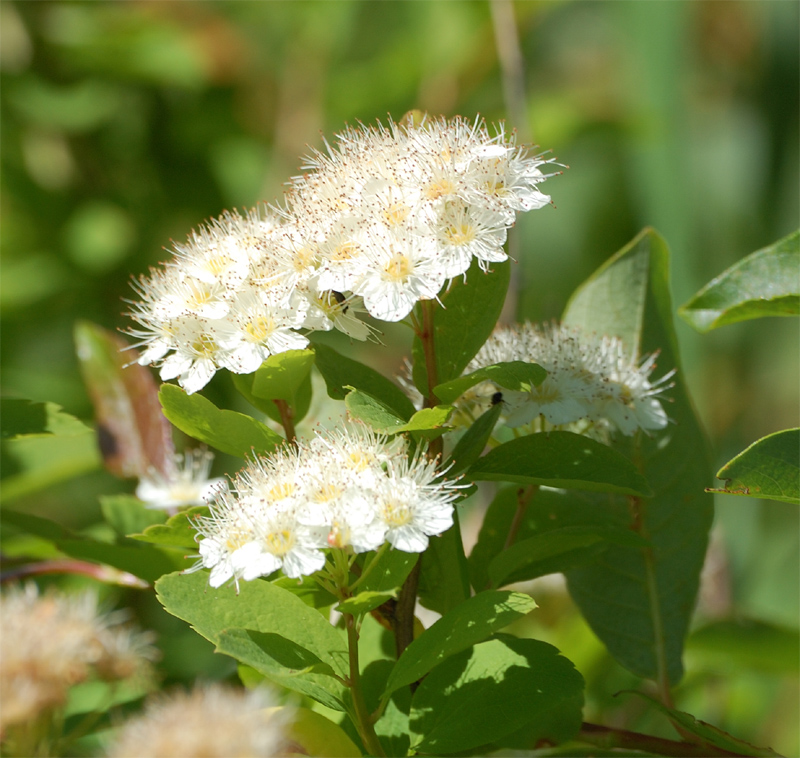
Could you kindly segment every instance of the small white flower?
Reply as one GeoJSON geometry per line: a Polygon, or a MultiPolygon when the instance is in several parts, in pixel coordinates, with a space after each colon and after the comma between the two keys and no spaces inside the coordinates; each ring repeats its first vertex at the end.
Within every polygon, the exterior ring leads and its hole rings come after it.
{"type": "Polygon", "coordinates": [[[182,506],[196,506],[208,504],[215,494],[226,486],[225,478],[208,478],[214,455],[206,450],[191,450],[176,456],[175,464],[167,475],[153,469],[141,478],[136,490],[136,496],[152,509],[161,509],[173,511],[182,506]]]}

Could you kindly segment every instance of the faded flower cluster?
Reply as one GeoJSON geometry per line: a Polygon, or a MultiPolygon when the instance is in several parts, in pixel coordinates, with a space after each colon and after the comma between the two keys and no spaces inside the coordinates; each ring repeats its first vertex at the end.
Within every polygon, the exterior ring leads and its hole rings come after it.
{"type": "Polygon", "coordinates": [[[114,738],[106,754],[110,758],[173,758],[178,755],[187,758],[264,758],[286,754],[288,744],[286,729],[290,715],[285,708],[276,708],[275,698],[269,691],[262,689],[248,691],[217,685],[198,686],[190,693],[178,692],[169,696],[163,696],[148,703],[143,713],[126,721],[114,738]]]}
{"type": "Polygon", "coordinates": [[[96,595],[90,592],[72,595],[49,593],[41,596],[34,584],[10,589],[3,593],[0,610],[0,733],[6,734],[7,727],[17,725],[21,728],[44,712],[65,705],[70,687],[93,676],[106,681],[118,681],[135,676],[150,675],[150,662],[156,654],[150,633],[136,631],[98,613],[96,595]]]}
{"type": "Polygon", "coordinates": [[[269,457],[255,459],[236,475],[230,488],[221,490],[212,504],[210,515],[197,520],[200,558],[192,570],[209,568],[211,587],[218,587],[233,578],[236,582],[269,575],[280,569],[288,578],[309,575],[323,568],[326,558],[323,548],[348,548],[357,553],[378,549],[386,542],[405,552],[423,552],[430,536],[444,533],[453,523],[453,503],[463,485],[443,479],[435,461],[428,460],[422,446],[410,457],[404,440],[382,436],[357,422],[334,430],[317,432],[312,440],[280,449],[269,457]]]}
{"type": "Polygon", "coordinates": [[[229,211],[192,234],[186,244],[175,244],[174,259],[134,283],[139,298],[129,315],[142,327],[131,331],[143,349],[139,363],[160,365],[162,380],[176,378],[189,394],[202,388],[221,367],[236,373],[253,373],[269,355],[307,346],[306,331],[338,329],[357,339],[366,339],[372,330],[356,316],[365,310],[377,320],[397,321],[406,317],[418,301],[436,298],[446,281],[465,274],[475,258],[482,269],[507,258],[503,245],[517,212],[543,207],[551,200],[537,188],[547,177],[539,168],[552,160],[530,154],[500,127],[492,134],[481,119],[473,123],[458,118],[425,120],[421,123],[347,129],[327,151],[308,157],[303,174],[291,180],[283,208],[257,208],[244,215],[229,211]]]}
{"type": "Polygon", "coordinates": [[[650,355],[639,361],[634,360],[619,338],[585,333],[578,329],[554,323],[539,325],[527,324],[497,329],[466,368],[465,374],[501,362],[521,361],[538,364],[548,372],[544,381],[527,392],[509,391],[489,382],[481,383],[462,396],[458,405],[470,417],[487,409],[492,402],[502,398],[504,423],[511,428],[527,427],[530,432],[558,428],[588,434],[604,439],[615,433],[631,436],[639,429],[649,432],[665,428],[669,420],[658,397],[669,388],[673,370],[654,382],[649,378],[656,366],[657,355],[650,355]]]}

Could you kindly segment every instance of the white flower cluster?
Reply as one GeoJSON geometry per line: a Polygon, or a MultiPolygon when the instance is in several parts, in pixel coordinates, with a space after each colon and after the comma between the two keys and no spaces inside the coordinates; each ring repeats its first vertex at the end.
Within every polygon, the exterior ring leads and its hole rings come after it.
{"type": "Polygon", "coordinates": [[[465,374],[499,362],[521,361],[540,364],[548,373],[544,381],[529,392],[508,391],[488,381],[477,386],[462,398],[461,404],[468,407],[470,403],[486,408],[501,393],[506,424],[511,427],[535,426],[537,430],[557,427],[604,437],[617,431],[630,437],[638,428],[648,432],[666,428],[668,418],[658,398],[669,386],[674,370],[652,383],[649,378],[656,365],[656,355],[647,356],[639,363],[632,360],[619,338],[585,333],[580,330],[557,324],[535,325],[527,323],[518,326],[498,328],[467,367],[465,374]]]}
{"type": "Polygon", "coordinates": [[[134,283],[139,298],[130,314],[143,328],[130,331],[144,349],[139,361],[144,365],[160,362],[162,380],[176,378],[189,394],[203,387],[220,367],[236,373],[252,373],[271,354],[305,347],[308,339],[297,331],[339,329],[356,339],[366,339],[371,329],[355,315],[364,308],[376,319],[395,322],[407,316],[417,301],[436,298],[445,282],[466,273],[474,257],[483,269],[508,257],[502,248],[517,212],[543,207],[551,200],[536,188],[547,177],[539,168],[552,160],[530,155],[500,128],[492,135],[482,120],[471,123],[459,118],[425,120],[421,123],[347,129],[326,154],[315,153],[303,168],[309,172],[292,180],[282,209],[256,208],[244,216],[230,211],[193,234],[185,245],[175,245],[175,259],[134,283]]]}
{"type": "Polygon", "coordinates": [[[154,468],[141,478],[136,490],[136,497],[145,503],[147,508],[165,510],[174,514],[181,506],[198,506],[205,505],[219,488],[225,486],[225,480],[221,478],[208,478],[214,456],[209,450],[188,450],[184,455],[176,455],[168,476],[154,468]]]}
{"type": "Polygon", "coordinates": [[[295,448],[284,447],[269,457],[254,459],[234,478],[231,489],[220,491],[212,505],[210,515],[198,521],[200,559],[192,569],[211,568],[210,585],[217,588],[232,578],[237,582],[270,575],[280,568],[287,577],[298,577],[320,571],[325,563],[324,547],[349,548],[358,553],[377,549],[386,542],[405,552],[421,552],[427,547],[429,536],[441,534],[453,524],[453,504],[462,485],[442,479],[434,461],[428,460],[420,447],[410,458],[404,440],[377,435],[361,423],[353,423],[333,431],[318,431],[311,442],[299,442],[295,448]]]}

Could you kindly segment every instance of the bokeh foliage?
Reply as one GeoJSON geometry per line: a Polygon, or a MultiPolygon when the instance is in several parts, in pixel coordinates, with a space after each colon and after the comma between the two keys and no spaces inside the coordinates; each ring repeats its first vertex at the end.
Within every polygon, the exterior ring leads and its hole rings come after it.
{"type": "MultiPolygon", "coordinates": [[[[545,319],[561,314],[569,294],[588,274],[647,225],[657,228],[673,251],[673,299],[678,305],[732,263],[798,228],[798,4],[791,2],[519,2],[514,4],[525,75],[525,102],[507,103],[490,6],[483,2],[180,2],[61,2],[0,3],[2,159],[2,381],[4,394],[61,404],[68,412],[90,421],[93,412],[76,363],[71,331],[79,318],[113,329],[128,327],[123,299],[131,295],[129,280],[167,256],[161,249],[222,209],[279,198],[282,184],[300,165],[299,156],[348,123],[401,115],[412,108],[498,120],[521,108],[528,120],[513,125],[572,168],[544,185],[558,206],[520,218],[507,317],[545,319]]],[[[798,624],[798,517],[791,505],[716,496],[717,521],[697,623],[716,623],[688,645],[687,674],[677,705],[753,741],[794,755],[800,748],[794,722],[798,704],[796,659],[773,641],[798,624]],[[730,654],[720,658],[716,637],[730,654]]],[[[709,434],[718,465],[767,433],[798,424],[798,328],[796,318],[733,324],[703,337],[676,323],[689,388],[709,434]]],[[[14,508],[53,517],[74,528],[86,527],[99,519],[98,494],[127,488],[102,472],[90,445],[65,451],[32,445],[3,449],[3,471],[14,508]],[[64,481],[48,480],[42,472],[59,460],[64,481]]],[[[559,646],[588,678],[588,719],[654,730],[656,726],[638,721],[642,703],[613,700],[609,693],[638,683],[611,660],[558,588],[537,587],[536,635],[559,646]]],[[[175,679],[195,674],[188,652],[179,660],[175,625],[150,602],[137,601],[144,620],[160,625],[175,679]]],[[[391,328],[383,339],[397,350],[373,350],[358,359],[391,372],[408,346],[408,332],[391,328]]],[[[229,378],[217,377],[206,394],[220,407],[237,407],[229,378]]],[[[229,670],[216,658],[217,674],[229,670]]]]}

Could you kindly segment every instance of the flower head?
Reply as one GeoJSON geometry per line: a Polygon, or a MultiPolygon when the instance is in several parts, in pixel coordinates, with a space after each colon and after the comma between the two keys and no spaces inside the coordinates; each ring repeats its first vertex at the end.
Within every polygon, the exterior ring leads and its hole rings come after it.
{"type": "Polygon", "coordinates": [[[640,429],[647,433],[665,428],[669,420],[658,398],[669,388],[673,370],[654,382],[649,379],[656,366],[656,355],[647,356],[641,361],[632,360],[620,338],[598,335],[558,324],[535,325],[526,323],[515,327],[498,328],[465,369],[465,374],[501,362],[520,361],[538,364],[548,372],[543,382],[526,392],[512,391],[486,381],[473,388],[461,398],[458,405],[469,414],[487,409],[498,392],[503,399],[505,423],[511,427],[525,427],[533,431],[560,428],[605,438],[615,433],[630,436],[640,429]]]}
{"type": "Polygon", "coordinates": [[[132,718],[123,724],[106,753],[109,758],[139,758],[144,755],[153,758],[172,758],[179,755],[188,758],[265,758],[285,754],[288,714],[282,709],[276,709],[274,695],[263,689],[245,691],[219,685],[211,685],[197,688],[188,693],[177,693],[152,700],[141,715],[132,718]]]}
{"type": "Polygon", "coordinates": [[[251,374],[270,355],[307,346],[306,331],[338,329],[359,340],[370,337],[370,328],[354,315],[363,309],[380,321],[397,321],[406,317],[418,301],[436,298],[446,281],[465,274],[474,259],[486,271],[492,263],[507,260],[503,246],[517,213],[546,205],[550,199],[537,188],[547,177],[540,168],[552,160],[530,154],[499,126],[492,131],[481,121],[439,118],[412,124],[349,128],[337,136],[335,143],[307,158],[303,175],[292,179],[282,209],[256,208],[244,215],[229,211],[191,234],[186,244],[175,244],[173,259],[133,284],[139,298],[129,314],[140,325],[131,331],[142,351],[139,363],[159,365],[162,380],[176,379],[189,394],[203,388],[219,369],[251,374]]]}
{"type": "Polygon", "coordinates": [[[107,681],[126,679],[132,676],[148,674],[155,652],[150,634],[135,631],[122,625],[112,617],[104,617],[98,613],[96,595],[90,592],[73,595],[50,593],[41,596],[34,584],[5,591],[0,602],[0,732],[5,731],[6,727],[35,719],[41,712],[64,705],[69,688],[93,675],[107,681]]]}
{"type": "Polygon", "coordinates": [[[145,503],[148,508],[176,511],[180,506],[203,505],[207,504],[217,489],[225,487],[225,480],[221,478],[208,478],[214,455],[206,450],[190,450],[181,455],[176,455],[174,464],[167,475],[154,469],[141,478],[136,490],[136,496],[145,503]]]}
{"type": "Polygon", "coordinates": [[[410,458],[404,441],[377,434],[358,422],[330,431],[318,431],[311,442],[299,442],[296,448],[284,448],[267,457],[256,458],[234,477],[230,490],[217,494],[209,515],[198,522],[200,558],[192,569],[211,568],[210,584],[216,588],[231,579],[248,581],[280,570],[289,577],[307,576],[321,569],[325,563],[325,548],[334,547],[358,553],[378,549],[385,541],[406,552],[422,552],[430,536],[442,533],[453,524],[453,504],[462,485],[443,479],[434,462],[427,460],[422,449],[410,458]]]}

